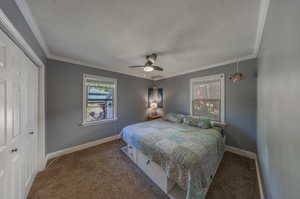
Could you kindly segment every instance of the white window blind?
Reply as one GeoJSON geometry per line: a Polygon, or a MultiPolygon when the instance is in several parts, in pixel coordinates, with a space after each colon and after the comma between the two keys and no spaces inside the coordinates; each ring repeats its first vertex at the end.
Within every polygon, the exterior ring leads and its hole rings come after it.
{"type": "Polygon", "coordinates": [[[117,80],[115,79],[98,76],[84,74],[83,81],[83,124],[94,124],[99,122],[115,120],[116,118],[116,111],[117,107],[116,104],[116,100],[117,80]]]}
{"type": "Polygon", "coordinates": [[[201,116],[212,120],[219,121],[224,121],[224,74],[219,74],[217,75],[208,76],[192,79],[191,80],[191,93],[190,110],[192,115],[197,116],[201,116]]]}

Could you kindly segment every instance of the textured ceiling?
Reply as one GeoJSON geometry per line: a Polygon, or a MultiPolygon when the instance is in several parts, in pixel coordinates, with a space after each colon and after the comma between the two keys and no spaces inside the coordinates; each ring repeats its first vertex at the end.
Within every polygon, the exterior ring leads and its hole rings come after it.
{"type": "Polygon", "coordinates": [[[52,55],[78,61],[110,70],[140,76],[148,76],[161,75],[166,77],[203,68],[230,60],[253,55],[258,23],[260,0],[129,0],[27,0],[28,4],[52,55]],[[144,55],[153,52],[159,53],[158,64],[164,68],[164,72],[154,72],[146,73],[141,69],[130,69],[126,66],[145,64],[144,55]]]}

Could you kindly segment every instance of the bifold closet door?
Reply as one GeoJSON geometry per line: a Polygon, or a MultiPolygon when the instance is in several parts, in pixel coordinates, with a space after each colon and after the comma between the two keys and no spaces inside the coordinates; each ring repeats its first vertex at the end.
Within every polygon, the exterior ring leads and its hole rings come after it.
{"type": "Polygon", "coordinates": [[[37,151],[38,117],[38,69],[10,39],[0,29],[0,199],[24,199],[29,190],[34,176],[37,171],[37,151]]]}

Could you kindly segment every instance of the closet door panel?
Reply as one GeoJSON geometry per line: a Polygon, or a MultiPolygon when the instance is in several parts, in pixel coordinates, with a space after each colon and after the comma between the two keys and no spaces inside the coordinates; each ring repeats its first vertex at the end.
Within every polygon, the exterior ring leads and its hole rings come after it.
{"type": "Polygon", "coordinates": [[[30,188],[34,176],[37,171],[37,138],[38,130],[37,126],[38,122],[38,69],[12,41],[0,29],[0,198],[9,199],[24,199],[30,188]]]}

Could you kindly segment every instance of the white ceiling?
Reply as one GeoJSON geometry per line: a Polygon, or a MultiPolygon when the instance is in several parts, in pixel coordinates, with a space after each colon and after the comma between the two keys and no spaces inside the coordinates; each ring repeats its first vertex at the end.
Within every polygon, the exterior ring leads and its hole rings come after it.
{"type": "Polygon", "coordinates": [[[253,57],[257,40],[257,34],[259,26],[259,16],[261,0],[128,0],[27,0],[33,16],[38,26],[52,57],[72,61],[76,60],[89,65],[110,70],[142,77],[150,77],[156,75],[167,77],[191,71],[199,70],[218,64],[231,62],[237,58],[253,57]],[[130,69],[126,66],[145,64],[144,55],[154,52],[159,53],[158,64],[164,68],[163,72],[154,72],[146,73],[141,69],[130,69]]]}

